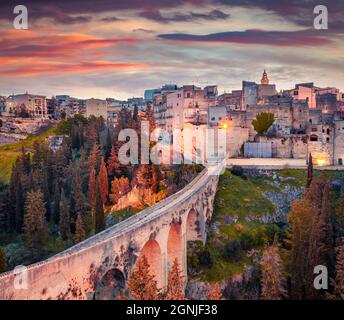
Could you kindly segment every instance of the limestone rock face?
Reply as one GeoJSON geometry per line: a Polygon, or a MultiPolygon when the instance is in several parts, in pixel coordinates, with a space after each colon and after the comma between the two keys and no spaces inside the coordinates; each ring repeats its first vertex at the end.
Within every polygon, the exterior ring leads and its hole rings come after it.
{"type": "Polygon", "coordinates": [[[129,207],[137,208],[142,207],[143,201],[142,191],[140,190],[136,187],[134,187],[129,193],[119,199],[116,205],[112,207],[112,211],[117,211],[122,210],[129,207]]]}

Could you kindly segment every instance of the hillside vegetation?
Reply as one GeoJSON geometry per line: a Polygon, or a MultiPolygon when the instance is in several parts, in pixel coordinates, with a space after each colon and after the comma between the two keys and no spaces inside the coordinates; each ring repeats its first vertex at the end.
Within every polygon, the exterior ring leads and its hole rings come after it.
{"type": "Polygon", "coordinates": [[[55,125],[45,130],[41,133],[37,135],[31,135],[26,139],[19,141],[15,143],[8,144],[0,147],[0,184],[2,183],[7,184],[9,180],[11,173],[12,167],[16,160],[19,155],[21,155],[23,147],[27,152],[31,151],[35,143],[35,142],[44,143],[47,137],[55,135],[58,125],[55,125]]]}

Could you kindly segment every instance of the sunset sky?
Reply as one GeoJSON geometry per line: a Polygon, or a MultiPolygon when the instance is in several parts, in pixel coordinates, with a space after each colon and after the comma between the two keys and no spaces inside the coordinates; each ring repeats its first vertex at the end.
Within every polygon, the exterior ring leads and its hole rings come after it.
{"type": "Polygon", "coordinates": [[[337,86],[344,91],[344,1],[280,0],[169,0],[89,0],[65,1],[38,0],[18,2],[27,6],[29,14],[29,30],[14,30],[13,25],[15,1],[0,1],[0,95],[26,92],[48,95],[67,94],[82,98],[100,98],[113,97],[122,99],[134,96],[142,96],[145,89],[159,87],[166,83],[206,85],[217,84],[220,92],[240,89],[242,80],[260,81],[263,69],[267,69],[271,82],[276,83],[278,89],[287,89],[293,87],[295,83],[313,81],[319,86],[337,86]],[[318,3],[327,5],[329,12],[329,30],[314,30],[313,25],[313,9],[318,3]]]}

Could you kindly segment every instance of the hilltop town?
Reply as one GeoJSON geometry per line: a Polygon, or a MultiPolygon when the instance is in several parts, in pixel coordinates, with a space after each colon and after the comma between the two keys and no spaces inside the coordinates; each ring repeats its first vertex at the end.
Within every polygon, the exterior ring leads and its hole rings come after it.
{"type": "Polygon", "coordinates": [[[111,125],[116,126],[121,108],[133,109],[136,105],[143,112],[148,104],[152,105],[156,121],[158,127],[172,134],[174,129],[225,128],[227,132],[226,149],[228,158],[264,158],[307,159],[308,154],[312,154],[315,165],[343,165],[344,155],[344,94],[335,87],[320,88],[311,83],[296,84],[294,88],[277,92],[275,84],[271,84],[267,72],[264,70],[260,83],[243,81],[241,90],[234,90],[230,93],[219,94],[216,85],[201,88],[194,85],[165,85],[160,88],[146,90],[143,98],[132,98],[122,102],[112,98],[104,99],[79,99],[64,95],[58,95],[52,98],[28,93],[6,97],[0,97],[0,113],[1,117],[0,140],[3,144],[19,138],[12,134],[32,134],[54,122],[79,114],[88,117],[92,116],[101,117],[111,125]],[[251,123],[260,113],[272,113],[275,121],[265,134],[258,134],[251,123]]]}

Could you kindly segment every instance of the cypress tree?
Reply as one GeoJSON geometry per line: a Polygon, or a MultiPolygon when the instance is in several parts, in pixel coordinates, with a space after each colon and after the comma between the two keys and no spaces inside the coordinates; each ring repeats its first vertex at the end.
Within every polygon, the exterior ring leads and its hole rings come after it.
{"type": "Polygon", "coordinates": [[[82,242],[82,241],[86,239],[85,229],[84,227],[84,223],[82,217],[80,213],[78,213],[77,216],[76,225],[75,242],[76,243],[82,242]]]}
{"type": "Polygon", "coordinates": [[[217,282],[213,285],[212,285],[209,283],[208,282],[207,289],[207,300],[222,300],[222,296],[220,284],[217,282]]]}
{"type": "Polygon", "coordinates": [[[157,283],[154,276],[151,273],[150,266],[148,262],[146,257],[144,255],[139,258],[132,273],[130,274],[128,282],[128,289],[132,297],[136,300],[158,300],[158,296],[159,292],[157,287],[157,283]]]}
{"type": "Polygon", "coordinates": [[[106,136],[106,140],[104,148],[105,154],[105,159],[107,160],[109,157],[111,152],[112,146],[112,139],[109,127],[107,130],[106,136]]]}
{"type": "Polygon", "coordinates": [[[17,182],[16,191],[16,206],[15,204],[16,212],[16,220],[15,218],[16,226],[16,231],[18,234],[22,232],[23,225],[24,221],[24,202],[22,184],[20,178],[17,182]]]}
{"type": "Polygon", "coordinates": [[[54,189],[54,194],[53,211],[53,218],[52,220],[55,225],[57,225],[59,224],[60,214],[60,202],[61,198],[60,189],[58,184],[56,181],[54,189]]]}
{"type": "Polygon", "coordinates": [[[117,154],[116,148],[113,146],[111,149],[110,155],[107,161],[108,175],[112,177],[115,176],[119,177],[120,175],[121,177],[121,165],[118,159],[117,154]]]}
{"type": "Polygon", "coordinates": [[[75,222],[76,218],[78,212],[84,212],[86,209],[86,201],[84,193],[83,195],[82,184],[82,179],[79,165],[76,162],[73,178],[71,194],[71,216],[72,222],[75,222]]]}
{"type": "Polygon", "coordinates": [[[27,248],[33,253],[38,253],[42,251],[45,245],[47,239],[48,233],[45,217],[45,210],[44,197],[42,191],[32,191],[28,192],[26,201],[24,223],[25,236],[27,248]]]}
{"type": "MultiPolygon", "coordinates": [[[[320,200],[319,207],[315,208],[315,213],[313,220],[310,236],[308,260],[309,267],[308,276],[308,282],[312,283],[314,276],[314,267],[318,265],[326,265],[331,272],[334,264],[333,257],[333,230],[330,213],[330,205],[329,186],[325,178],[321,177],[314,181],[315,186],[311,186],[312,189],[316,188],[322,190],[322,194],[320,200]]],[[[307,299],[319,299],[322,293],[314,288],[314,286],[306,286],[306,295],[307,299]]]]}
{"type": "Polygon", "coordinates": [[[261,295],[262,299],[269,300],[280,300],[287,294],[283,286],[283,269],[282,261],[280,257],[278,247],[276,243],[271,246],[266,246],[264,250],[260,265],[262,273],[261,280],[261,295]]]}
{"type": "Polygon", "coordinates": [[[59,210],[60,214],[59,225],[59,229],[61,237],[63,241],[67,241],[70,231],[70,222],[69,211],[67,202],[64,191],[62,188],[61,195],[61,199],[59,203],[59,210]]]}
{"type": "Polygon", "coordinates": [[[291,227],[291,257],[290,261],[291,291],[292,299],[318,299],[320,293],[314,289],[312,285],[314,278],[314,267],[321,264],[328,266],[329,270],[333,270],[333,240],[329,192],[329,186],[326,178],[324,175],[320,177],[312,178],[311,186],[307,189],[303,198],[292,203],[292,211],[289,215],[289,219],[291,227]]]}
{"type": "Polygon", "coordinates": [[[106,167],[103,156],[101,159],[101,163],[99,175],[98,180],[99,178],[99,186],[100,192],[102,199],[103,204],[106,204],[108,198],[109,190],[109,185],[107,171],[106,167]]]}
{"type": "Polygon", "coordinates": [[[92,147],[90,154],[88,158],[88,164],[90,169],[93,168],[98,172],[100,163],[100,149],[99,144],[94,144],[92,147]]]}
{"type": "Polygon", "coordinates": [[[3,250],[1,246],[0,249],[0,274],[7,271],[7,265],[6,258],[4,250],[3,250]]]}
{"type": "Polygon", "coordinates": [[[96,183],[97,185],[96,178],[96,172],[94,168],[91,168],[90,174],[89,174],[88,193],[89,204],[90,204],[92,210],[96,209],[95,208],[96,202],[96,183]]]}
{"type": "Polygon", "coordinates": [[[341,244],[337,248],[336,266],[335,273],[335,279],[332,280],[332,285],[334,288],[334,292],[330,295],[330,299],[339,300],[344,300],[344,238],[341,239],[341,244]]]}
{"type": "Polygon", "coordinates": [[[97,233],[104,230],[105,228],[105,222],[103,204],[99,186],[99,182],[97,183],[96,194],[97,192],[96,199],[95,218],[95,229],[97,233]]]}
{"type": "Polygon", "coordinates": [[[175,259],[170,270],[169,269],[168,280],[168,284],[166,296],[166,300],[185,300],[184,285],[184,277],[180,269],[180,266],[177,259],[175,259]]]}
{"type": "Polygon", "coordinates": [[[313,160],[312,155],[310,152],[309,156],[307,172],[307,183],[306,187],[309,188],[312,182],[313,176],[313,160]]]}

